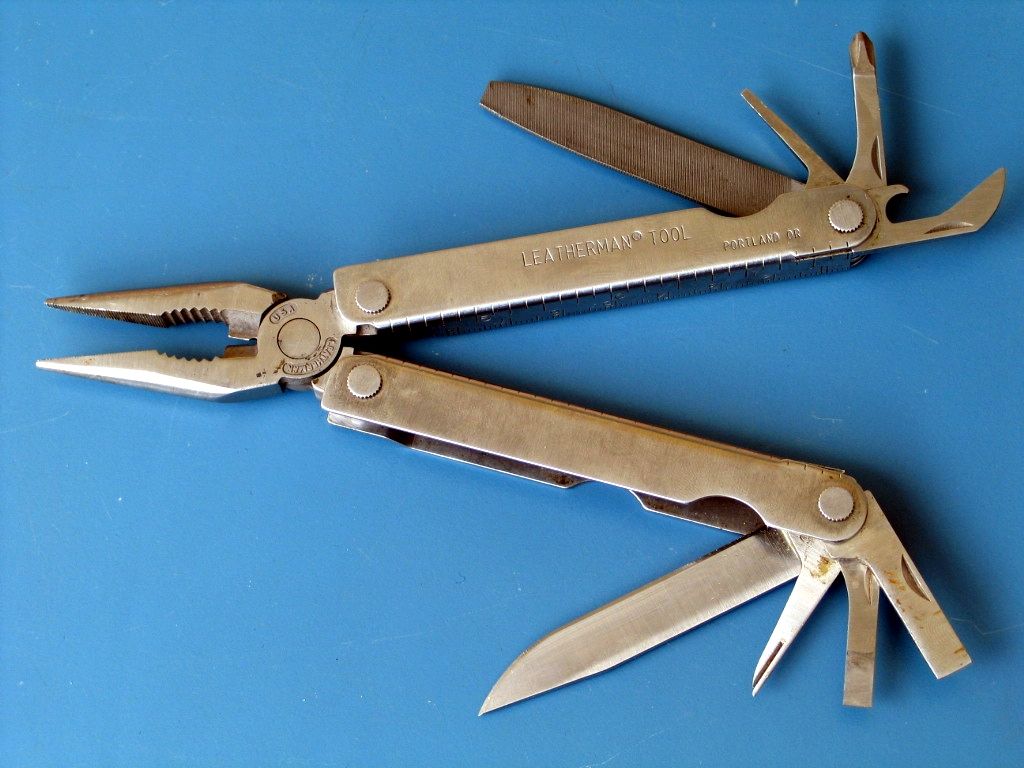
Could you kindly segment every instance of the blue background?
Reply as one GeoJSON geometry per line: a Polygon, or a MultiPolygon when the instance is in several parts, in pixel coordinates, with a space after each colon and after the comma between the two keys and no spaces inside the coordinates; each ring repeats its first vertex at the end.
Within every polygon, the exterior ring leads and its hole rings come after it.
{"type": "Polygon", "coordinates": [[[786,764],[1019,765],[1024,758],[1024,572],[1020,544],[1024,336],[1021,319],[1021,117],[1024,4],[828,4],[803,1],[765,4],[575,5],[224,3],[5,4],[0,14],[0,149],[2,408],[0,432],[0,765],[525,765],[786,764]],[[749,85],[843,172],[853,155],[854,129],[847,46],[859,28],[872,35],[878,51],[891,180],[911,186],[902,216],[938,213],[1000,165],[1010,174],[1004,205],[980,234],[888,251],[841,275],[410,346],[407,357],[449,370],[770,452],[846,468],[878,496],[976,661],[968,670],[937,683],[889,608],[882,612],[875,709],[841,707],[846,597],[836,588],[757,700],[749,694],[753,666],[787,595],[782,589],[612,672],[479,719],[482,698],[517,653],[550,629],[725,542],[724,534],[642,512],[623,491],[590,485],[567,492],[409,452],[386,442],[328,427],[313,395],[296,394],[243,404],[211,404],[57,376],[32,368],[36,358],[147,347],[214,352],[224,341],[221,326],[165,331],[46,311],[44,296],[239,278],[301,296],[327,291],[334,266],[678,208],[675,197],[550,146],[486,114],[476,103],[489,79],[519,80],[591,97],[792,174],[801,168],[738,96],[749,85]]]}

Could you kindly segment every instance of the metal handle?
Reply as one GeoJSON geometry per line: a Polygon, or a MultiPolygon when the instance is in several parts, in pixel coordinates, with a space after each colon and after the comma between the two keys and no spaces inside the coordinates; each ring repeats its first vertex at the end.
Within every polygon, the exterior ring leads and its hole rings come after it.
{"type": "Polygon", "coordinates": [[[865,507],[864,496],[854,480],[837,470],[780,459],[460,377],[377,355],[348,353],[321,383],[322,401],[332,423],[381,435],[420,449],[562,485],[592,480],[619,486],[633,492],[683,504],[710,497],[732,498],[752,508],[767,525],[828,540],[848,538],[862,523],[865,507]],[[837,516],[827,500],[838,493],[849,501],[849,509],[837,516]]]}
{"type": "MultiPolygon", "coordinates": [[[[378,329],[417,328],[441,322],[459,330],[461,320],[472,318],[491,327],[531,319],[531,312],[543,316],[584,312],[624,303],[647,301],[709,290],[741,284],[779,279],[782,268],[803,257],[816,256],[826,263],[830,254],[845,252],[866,239],[876,222],[875,206],[862,190],[846,184],[786,193],[764,210],[743,218],[725,217],[697,208],[350,266],[334,271],[337,307],[343,327],[371,326],[378,329]],[[859,209],[859,216],[836,222],[835,205],[859,209]]],[[[811,267],[811,274],[829,270],[828,263],[811,267]]]]}

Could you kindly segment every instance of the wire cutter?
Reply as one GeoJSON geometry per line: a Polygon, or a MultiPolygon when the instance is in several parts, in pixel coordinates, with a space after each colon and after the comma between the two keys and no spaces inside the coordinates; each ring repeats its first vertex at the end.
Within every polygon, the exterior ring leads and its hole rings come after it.
{"type": "Polygon", "coordinates": [[[794,578],[793,591],[754,671],[753,691],[762,686],[832,582],[842,573],[850,600],[843,703],[869,707],[872,700],[876,627],[881,592],[889,599],[933,672],[940,678],[969,665],[971,659],[873,495],[841,470],[773,457],[425,368],[381,352],[379,340],[421,334],[452,334],[848,269],[874,250],[973,232],[989,221],[1003,193],[1005,171],[999,169],[940,216],[891,222],[886,204],[908,188],[887,182],[873,45],[861,32],[850,46],[858,139],[852,167],[845,179],[823,161],[790,127],[748,90],[743,97],[807,167],[807,180],[800,182],[591,102],[525,85],[491,83],[482,105],[542,137],[709,206],[343,267],[333,272],[334,289],[314,298],[289,298],[279,292],[242,283],[207,283],[49,299],[55,308],[156,326],[213,321],[226,324],[229,338],[256,342],[229,346],[214,359],[184,359],[143,351],[42,360],[40,368],[200,398],[228,400],[295,389],[313,391],[332,424],[390,439],[401,445],[566,488],[592,480],[628,489],[647,510],[739,533],[734,542],[558,629],[525,651],[502,675],[481,707],[483,713],[606,670],[794,578]]]}

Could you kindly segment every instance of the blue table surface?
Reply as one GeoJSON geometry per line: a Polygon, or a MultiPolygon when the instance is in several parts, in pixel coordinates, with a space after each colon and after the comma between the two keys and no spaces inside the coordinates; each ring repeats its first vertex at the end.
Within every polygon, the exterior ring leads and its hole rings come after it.
{"type": "Polygon", "coordinates": [[[1020,765],[1024,760],[1024,567],[1020,537],[1024,347],[1020,116],[1024,4],[835,4],[808,2],[634,4],[6,3],[0,11],[0,340],[3,355],[0,436],[0,764],[7,766],[662,765],[1020,765]],[[728,541],[726,534],[643,512],[625,492],[592,484],[566,492],[405,450],[388,442],[332,428],[308,392],[225,406],[36,371],[36,358],[140,348],[213,353],[225,340],[221,325],[165,331],[46,310],[44,296],[211,280],[242,280],[309,297],[329,289],[334,266],[685,207],[676,197],[551,146],[489,115],[476,104],[488,79],[519,80],[592,98],[795,175],[801,166],[738,97],[749,86],[844,172],[855,140],[847,45],[861,28],[877,45],[890,177],[913,191],[893,208],[903,218],[938,213],[1001,165],[1010,180],[1001,209],[981,233],[882,252],[851,273],[408,346],[407,358],[493,382],[793,458],[846,468],[879,498],[976,662],[965,671],[936,682],[890,607],[881,612],[875,708],[865,711],[841,707],[846,595],[835,588],[758,698],[750,698],[751,671],[789,591],[778,590],[611,672],[479,719],[476,711],[492,684],[519,652],[547,631],[728,541]]]}

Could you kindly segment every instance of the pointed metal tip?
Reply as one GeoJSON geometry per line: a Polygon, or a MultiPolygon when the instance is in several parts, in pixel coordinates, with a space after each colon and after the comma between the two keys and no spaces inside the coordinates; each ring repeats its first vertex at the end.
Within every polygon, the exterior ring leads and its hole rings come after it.
{"type": "Polygon", "coordinates": [[[488,694],[479,711],[478,717],[530,697],[544,691],[536,691],[524,693],[515,691],[514,686],[510,679],[519,662],[526,654],[524,653],[505,670],[488,694]]]}
{"type": "Polygon", "coordinates": [[[92,369],[91,358],[86,356],[60,358],[42,359],[35,362],[36,367],[40,369],[61,372],[76,375],[89,375],[85,372],[92,369]]]}
{"type": "Polygon", "coordinates": [[[991,174],[954,205],[944,213],[931,218],[937,220],[942,219],[947,220],[934,225],[926,234],[944,231],[954,231],[959,228],[978,229],[986,224],[997,208],[1005,189],[1006,172],[1005,168],[1000,168],[991,174]]]}
{"type": "Polygon", "coordinates": [[[210,400],[238,399],[281,391],[274,377],[258,378],[254,376],[254,367],[258,365],[257,357],[236,356],[201,360],[171,357],[152,349],[129,352],[89,355],[39,360],[36,364],[38,368],[96,380],[210,400]]]}
{"type": "Polygon", "coordinates": [[[479,101],[479,105],[489,110],[491,109],[491,101],[492,93],[496,85],[496,81],[490,81],[487,85],[479,101]]]}
{"type": "Polygon", "coordinates": [[[89,316],[100,317],[161,327],[165,327],[171,324],[163,314],[151,311],[145,305],[152,291],[119,291],[47,298],[44,303],[47,307],[89,316]]]}
{"type": "Polygon", "coordinates": [[[543,131],[539,131],[534,123],[538,115],[543,113],[540,100],[544,98],[562,100],[569,98],[564,94],[550,92],[535,86],[512,82],[496,80],[489,82],[479,102],[481,106],[493,114],[545,139],[560,143],[543,131]]]}
{"type": "Polygon", "coordinates": [[[482,716],[504,705],[493,703],[490,695],[488,695],[478,712],[478,717],[482,716]]]}
{"type": "Polygon", "coordinates": [[[44,302],[47,307],[86,315],[107,317],[116,315],[116,311],[112,311],[110,304],[110,298],[119,295],[115,293],[95,293],[46,298],[44,302]]]}
{"type": "Polygon", "coordinates": [[[995,190],[1001,196],[1005,187],[1006,175],[1007,173],[1005,167],[1001,167],[994,172],[982,183],[990,182],[995,190]]]}
{"type": "Polygon", "coordinates": [[[156,371],[173,360],[153,350],[144,351],[76,356],[38,360],[36,364],[37,368],[87,378],[122,384],[145,387],[153,384],[152,380],[159,375],[156,371]]]}
{"type": "Polygon", "coordinates": [[[855,69],[866,67],[875,68],[875,51],[873,43],[867,35],[863,32],[858,32],[855,36],[851,44],[850,52],[852,65],[855,69]]]}
{"type": "Polygon", "coordinates": [[[978,211],[975,218],[975,226],[979,228],[985,224],[996,210],[1005,190],[1006,176],[1006,168],[999,168],[982,182],[963,199],[973,198],[978,201],[978,211]]]}
{"type": "Polygon", "coordinates": [[[772,662],[774,661],[778,654],[780,647],[776,647],[775,652],[769,657],[767,661],[762,661],[755,670],[752,682],[752,697],[756,697],[766,682],[774,666],[772,662]]]}
{"type": "Polygon", "coordinates": [[[487,85],[479,103],[484,108],[500,117],[506,117],[502,113],[502,106],[508,104],[509,100],[514,94],[516,88],[522,89],[524,86],[517,84],[504,81],[492,80],[487,85]]]}
{"type": "Polygon", "coordinates": [[[495,710],[500,709],[511,704],[517,700],[500,700],[494,695],[497,685],[492,690],[483,703],[478,713],[478,717],[486,714],[495,710]]]}
{"type": "MultiPolygon", "coordinates": [[[[787,647],[787,643],[781,639],[773,645],[770,639],[758,662],[752,681],[752,696],[756,696],[776,667],[787,647]]],[[[777,627],[772,639],[778,631],[777,627]]]]}
{"type": "Polygon", "coordinates": [[[240,282],[218,282],[189,284],[157,288],[94,293],[46,299],[45,304],[50,307],[92,316],[161,327],[203,322],[223,322],[229,326],[229,336],[242,339],[255,338],[263,314],[276,303],[286,297],[284,293],[240,282]]]}
{"type": "Polygon", "coordinates": [[[147,369],[146,361],[161,357],[158,352],[152,351],[90,355],[45,359],[36,361],[36,367],[43,370],[53,371],[69,375],[114,383],[145,387],[149,385],[148,380],[152,375],[147,369]]]}

